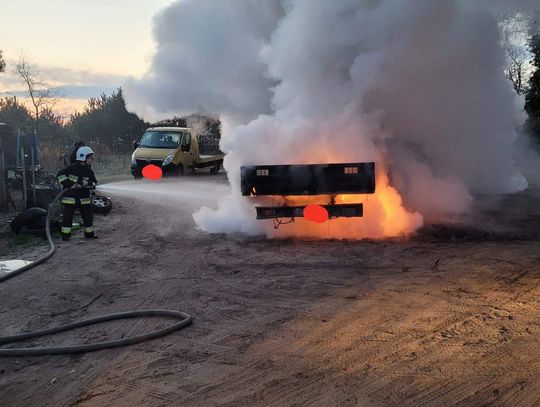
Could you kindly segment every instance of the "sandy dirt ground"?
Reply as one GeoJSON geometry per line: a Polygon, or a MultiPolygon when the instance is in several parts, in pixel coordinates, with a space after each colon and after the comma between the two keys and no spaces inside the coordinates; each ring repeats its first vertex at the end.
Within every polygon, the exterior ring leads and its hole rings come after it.
{"type": "MultiPolygon", "coordinates": [[[[195,229],[191,214],[202,204],[212,204],[229,189],[224,175],[184,177],[164,189],[147,181],[111,184],[107,192],[116,205],[110,215],[97,219],[98,241],[87,242],[79,237],[68,243],[58,242],[58,253],[45,264],[0,285],[0,335],[43,328],[101,314],[145,308],[181,309],[195,318],[192,326],[163,338],[130,347],[72,356],[0,359],[0,406],[219,406],[540,406],[540,185],[534,184],[525,192],[506,197],[480,197],[473,223],[426,227],[412,238],[383,241],[276,241],[238,236],[209,235],[195,229]]],[[[42,345],[88,343],[148,331],[171,321],[145,319],[112,323],[49,337],[32,343],[42,345]]]]}

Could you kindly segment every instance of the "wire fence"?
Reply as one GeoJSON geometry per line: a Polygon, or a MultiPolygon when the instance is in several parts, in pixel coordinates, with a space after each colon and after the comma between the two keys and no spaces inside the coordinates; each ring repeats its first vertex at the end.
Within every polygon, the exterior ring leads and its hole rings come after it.
{"type": "MultiPolygon", "coordinates": [[[[58,145],[30,143],[31,144],[17,143],[17,153],[13,154],[0,146],[0,212],[17,212],[33,206],[47,208],[48,203],[52,201],[60,189],[56,179],[57,172],[69,163],[69,149],[58,145]]],[[[99,182],[110,177],[119,176],[129,176],[131,160],[129,153],[114,153],[98,147],[94,148],[96,152],[94,164],[94,171],[99,182]]]]}

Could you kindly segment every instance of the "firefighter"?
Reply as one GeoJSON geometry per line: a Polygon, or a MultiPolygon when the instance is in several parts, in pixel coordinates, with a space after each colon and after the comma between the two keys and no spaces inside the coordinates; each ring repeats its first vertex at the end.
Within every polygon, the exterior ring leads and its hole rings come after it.
{"type": "Polygon", "coordinates": [[[96,185],[97,181],[91,167],[93,160],[94,152],[89,146],[83,146],[78,149],[76,153],[76,162],[59,171],[57,178],[60,184],[65,188],[69,188],[69,191],[62,197],[63,211],[63,219],[61,231],[62,239],[66,241],[70,239],[74,211],[78,207],[84,224],[84,234],[85,238],[97,238],[94,233],[93,222],[93,212],[90,195],[90,188],[96,185]]]}

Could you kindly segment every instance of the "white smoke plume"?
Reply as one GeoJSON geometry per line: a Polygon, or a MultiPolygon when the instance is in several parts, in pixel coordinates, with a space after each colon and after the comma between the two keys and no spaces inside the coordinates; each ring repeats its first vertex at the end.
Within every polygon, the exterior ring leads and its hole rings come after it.
{"type": "Polygon", "coordinates": [[[176,115],[187,115],[203,108],[237,120],[251,119],[262,113],[271,113],[270,103],[272,80],[265,75],[265,67],[259,57],[260,50],[268,40],[283,12],[279,0],[267,0],[260,2],[249,0],[218,1],[214,0],[194,1],[193,0],[175,2],[155,16],[153,32],[157,47],[149,72],[140,80],[130,79],[124,86],[130,109],[137,112],[154,121],[176,115]]]}
{"type": "MultiPolygon", "coordinates": [[[[144,78],[127,83],[126,94],[129,107],[142,114],[190,113],[201,107],[220,113],[228,123],[222,138],[222,148],[227,154],[225,163],[233,193],[220,202],[218,209],[203,208],[193,216],[200,227],[210,232],[275,233],[268,223],[256,221],[252,203],[239,193],[240,165],[375,161],[384,175],[376,180],[383,193],[366,204],[363,220],[336,221],[336,231],[327,230],[330,237],[379,237],[413,232],[425,219],[436,220],[468,211],[475,193],[509,193],[527,188],[527,181],[513,166],[513,148],[516,129],[524,120],[523,108],[504,75],[505,61],[500,39],[499,22],[503,14],[534,11],[539,7],[531,1],[334,0],[235,1],[188,0],[175,3],[155,18],[155,31],[158,48],[151,70],[144,78]]],[[[321,232],[301,222],[280,230],[282,234],[319,236],[321,232]]]]}

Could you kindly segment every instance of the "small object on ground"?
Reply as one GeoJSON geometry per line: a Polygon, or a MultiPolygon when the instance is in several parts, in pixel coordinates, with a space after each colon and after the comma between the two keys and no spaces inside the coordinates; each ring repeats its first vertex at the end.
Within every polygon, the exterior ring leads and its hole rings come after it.
{"type": "Polygon", "coordinates": [[[45,227],[47,211],[43,209],[38,207],[33,207],[35,208],[30,208],[23,211],[18,215],[10,222],[10,226],[12,230],[15,234],[18,234],[30,231],[43,231],[45,227]]]}
{"type": "Polygon", "coordinates": [[[94,213],[99,214],[105,214],[109,213],[112,209],[112,201],[107,197],[99,195],[96,195],[95,192],[91,192],[91,201],[94,213]]]}

